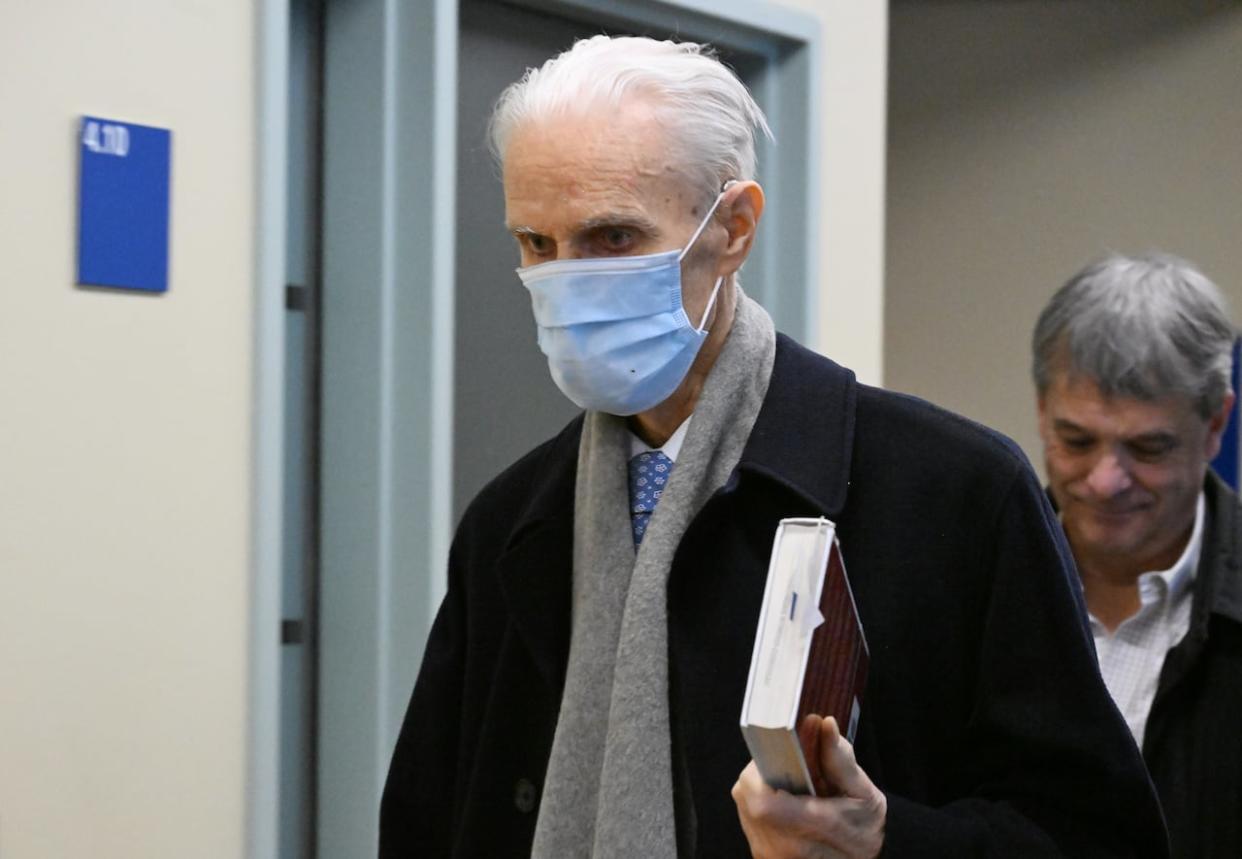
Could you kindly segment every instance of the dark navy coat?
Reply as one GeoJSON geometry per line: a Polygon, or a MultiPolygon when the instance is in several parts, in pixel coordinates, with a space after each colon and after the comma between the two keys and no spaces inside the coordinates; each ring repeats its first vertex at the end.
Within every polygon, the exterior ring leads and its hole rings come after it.
{"type": "MultiPolygon", "coordinates": [[[[822,515],[834,520],[873,658],[856,742],[858,761],[889,798],[885,857],[1167,856],[1165,828],[1141,759],[1099,676],[1076,575],[1059,526],[1023,454],[1003,436],[923,402],[858,384],[853,373],[781,336],[768,392],[736,471],[692,521],[676,553],[668,585],[670,704],[679,853],[684,856],[749,856],[729,790],[749,759],[738,722],[774,530],[781,517],[822,515]]],[[[560,702],[569,645],[574,487],[581,418],[494,479],[465,512],[451,554],[447,595],[435,622],[390,769],[381,812],[381,856],[527,857],[560,702]]]]}

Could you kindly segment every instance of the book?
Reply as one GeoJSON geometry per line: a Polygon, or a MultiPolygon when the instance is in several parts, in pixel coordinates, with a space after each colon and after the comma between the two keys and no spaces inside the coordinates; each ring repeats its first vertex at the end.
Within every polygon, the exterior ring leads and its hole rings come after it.
{"type": "Polygon", "coordinates": [[[858,724],[869,664],[869,650],[845,569],[834,523],[827,519],[782,519],[775,535],[741,716],[741,727],[747,745],[761,775],[770,786],[798,794],[824,796],[835,792],[819,771],[818,738],[804,744],[797,729],[807,714],[835,717],[843,735],[853,743],[858,724]]]}

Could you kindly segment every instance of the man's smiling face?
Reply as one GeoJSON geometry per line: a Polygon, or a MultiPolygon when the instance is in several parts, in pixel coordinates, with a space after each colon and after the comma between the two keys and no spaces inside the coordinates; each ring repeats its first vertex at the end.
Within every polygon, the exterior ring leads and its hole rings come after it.
{"type": "Polygon", "coordinates": [[[1040,425],[1048,477],[1068,538],[1079,563],[1129,567],[1137,572],[1166,569],[1177,560],[1193,525],[1195,509],[1208,461],[1218,452],[1227,410],[1207,421],[1196,411],[1189,397],[1175,395],[1151,401],[1104,395],[1094,381],[1057,372],[1039,401],[1040,425]]]}

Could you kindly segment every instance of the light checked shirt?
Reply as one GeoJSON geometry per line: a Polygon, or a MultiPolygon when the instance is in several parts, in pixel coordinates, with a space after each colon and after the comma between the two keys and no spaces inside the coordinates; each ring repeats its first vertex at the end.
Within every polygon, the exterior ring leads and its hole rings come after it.
{"type": "Polygon", "coordinates": [[[1124,717],[1138,745],[1142,747],[1147,721],[1167,652],[1184,638],[1189,629],[1193,596],[1193,584],[1201,552],[1206,500],[1200,492],[1191,536],[1181,556],[1168,570],[1143,573],[1139,576],[1138,584],[1141,606],[1138,612],[1125,620],[1110,634],[1104,625],[1093,616],[1089,617],[1103,678],[1114,701],[1124,717]]]}

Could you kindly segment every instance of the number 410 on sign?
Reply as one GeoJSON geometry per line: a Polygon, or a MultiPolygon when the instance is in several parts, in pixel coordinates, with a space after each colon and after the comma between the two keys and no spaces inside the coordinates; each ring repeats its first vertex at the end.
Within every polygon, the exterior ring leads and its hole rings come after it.
{"type": "Polygon", "coordinates": [[[129,150],[129,132],[125,126],[88,120],[83,124],[82,143],[84,147],[94,153],[119,157],[126,157],[129,150]]]}

